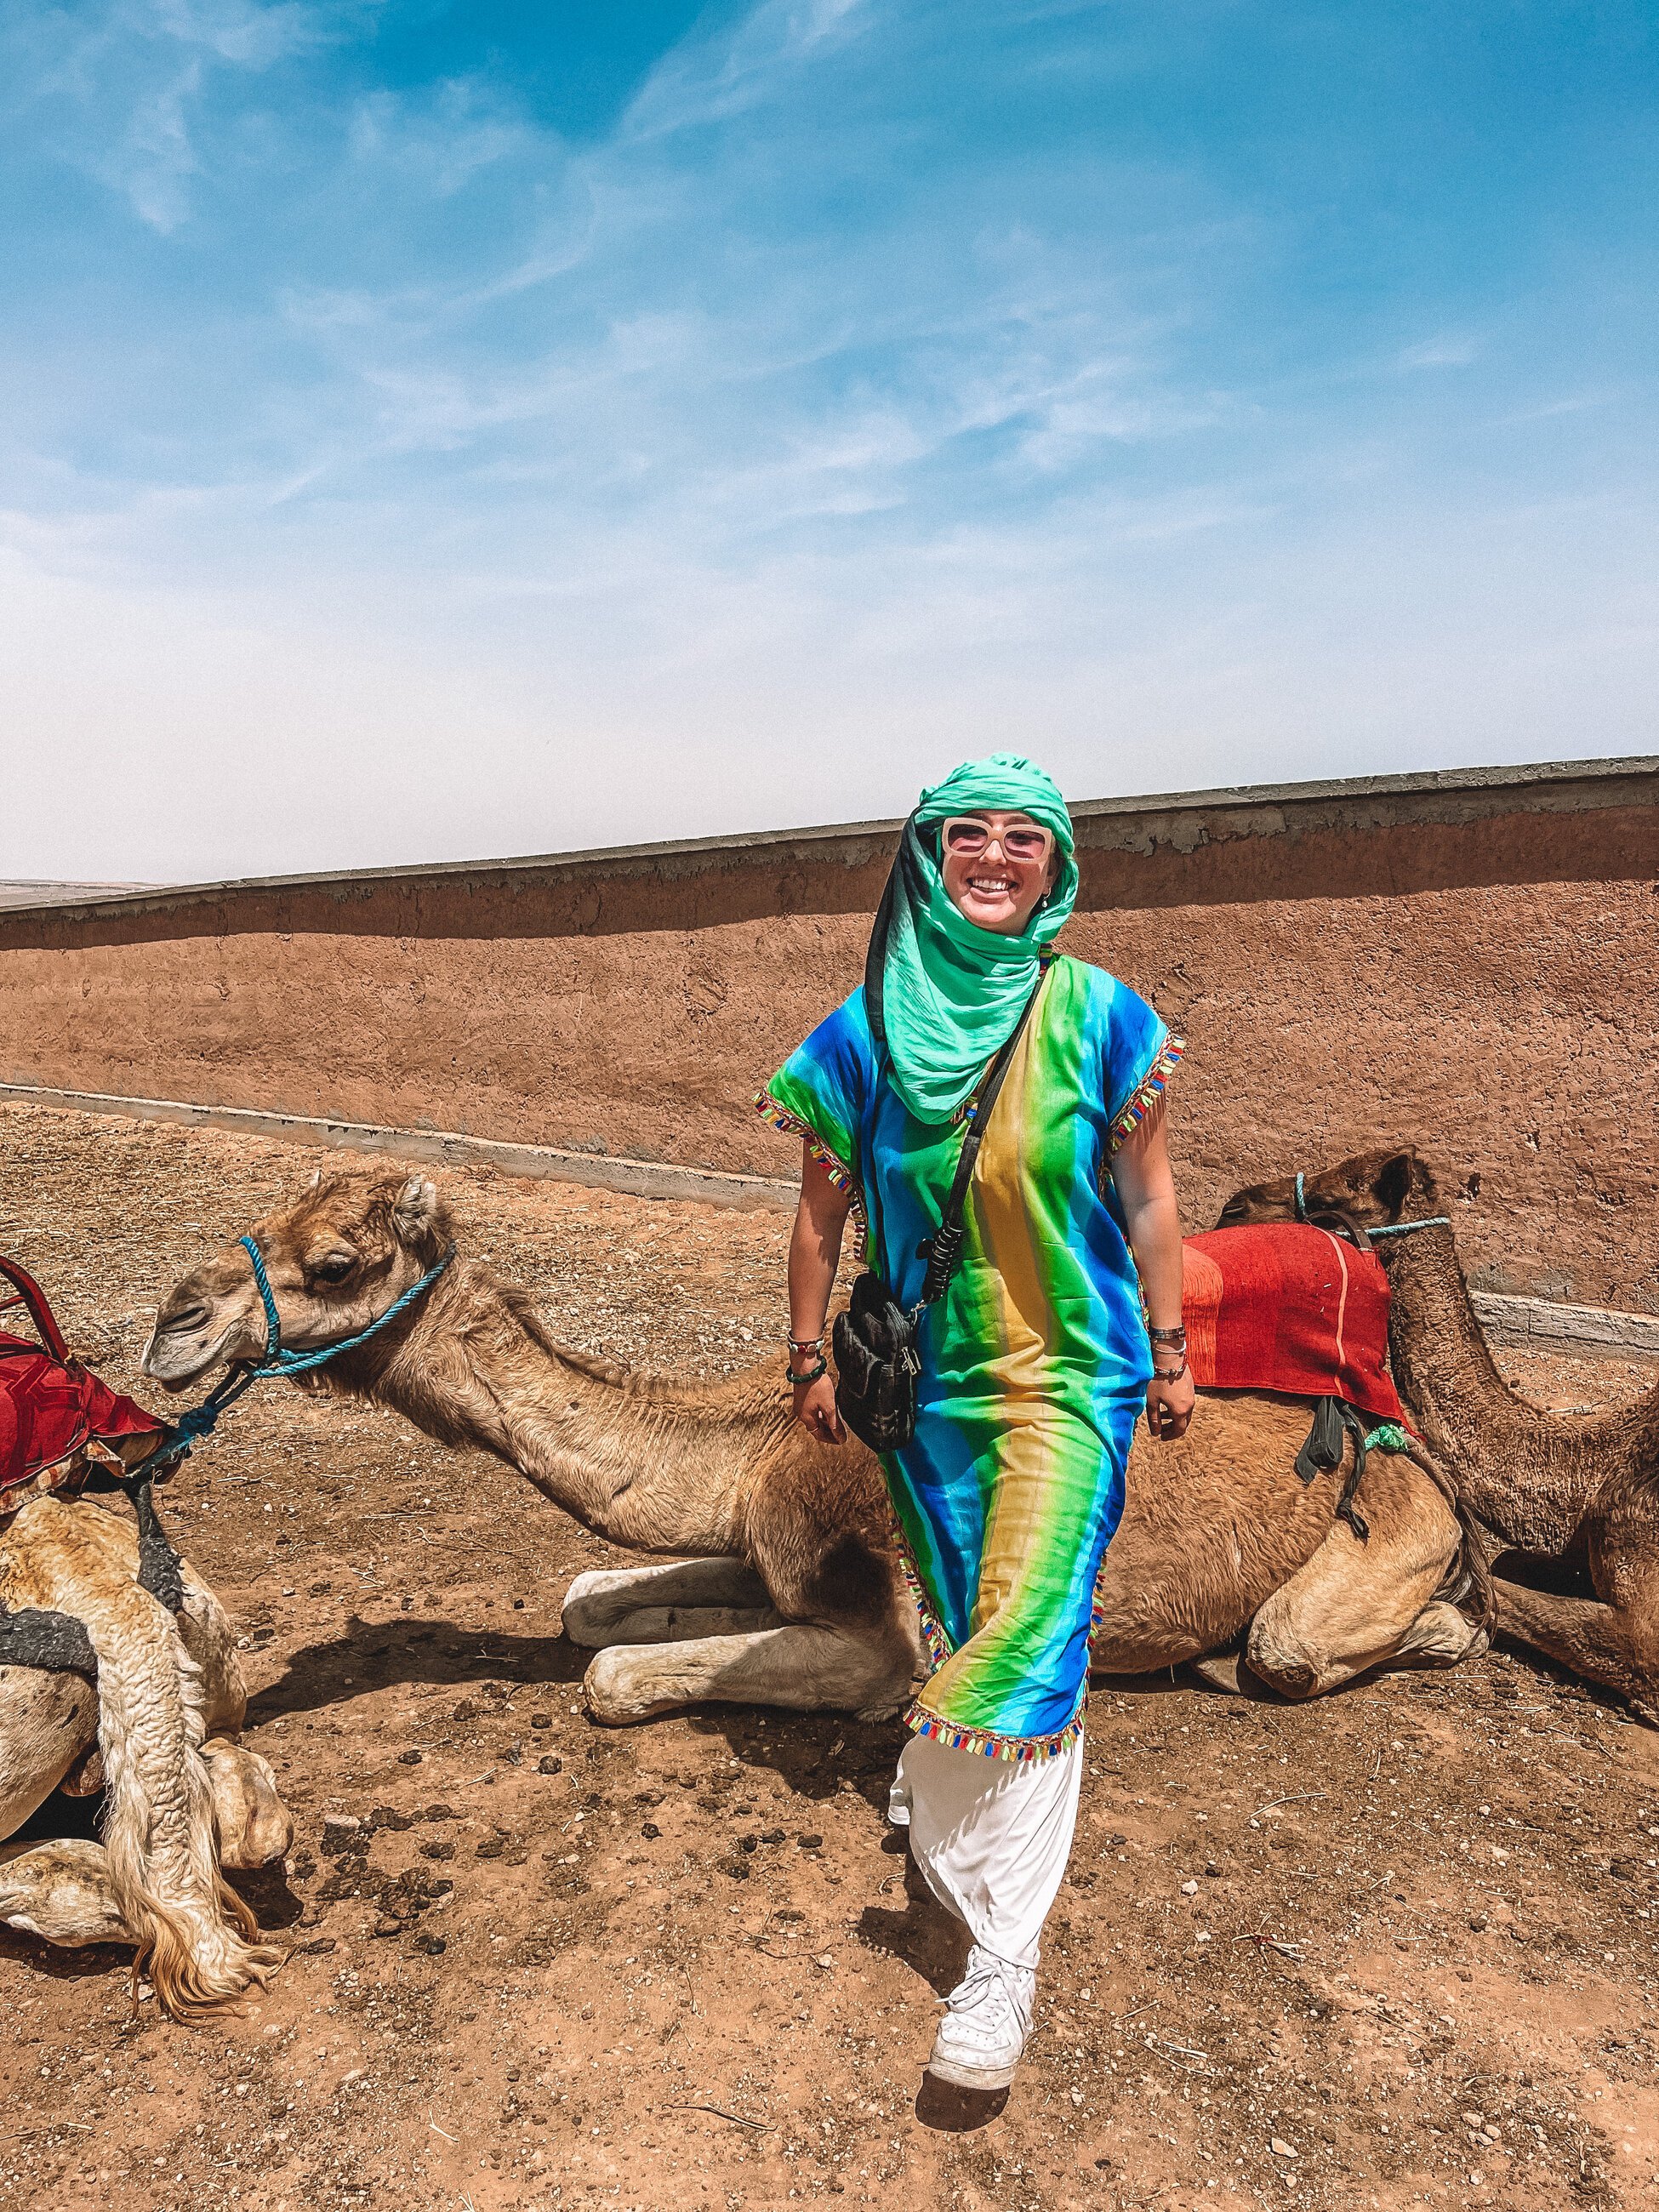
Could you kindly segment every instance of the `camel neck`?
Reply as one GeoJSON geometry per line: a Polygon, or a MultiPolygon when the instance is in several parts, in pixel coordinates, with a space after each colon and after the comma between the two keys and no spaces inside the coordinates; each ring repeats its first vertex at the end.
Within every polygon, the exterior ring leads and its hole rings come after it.
{"type": "Polygon", "coordinates": [[[556,1346],[526,1294],[503,1285],[476,1262],[453,1266],[402,1334],[381,1351],[372,1346],[340,1364],[342,1386],[392,1409],[445,1444],[484,1449],[514,1468],[585,1526],[614,1543],[648,1553],[722,1555],[735,1549],[749,1480],[780,1418],[766,1419],[780,1392],[745,1391],[743,1380],[684,1389],[556,1346]]]}
{"type": "Polygon", "coordinates": [[[1390,1357],[1397,1386],[1432,1453],[1458,1471],[1460,1488],[1471,1509],[1507,1542],[1524,1550],[1554,1555],[1566,1547],[1602,1471],[1603,1431],[1624,1421],[1569,1423],[1523,1399],[1500,1374],[1474,1310],[1450,1229],[1435,1226],[1398,1238],[1385,1256],[1391,1289],[1390,1357]]]}

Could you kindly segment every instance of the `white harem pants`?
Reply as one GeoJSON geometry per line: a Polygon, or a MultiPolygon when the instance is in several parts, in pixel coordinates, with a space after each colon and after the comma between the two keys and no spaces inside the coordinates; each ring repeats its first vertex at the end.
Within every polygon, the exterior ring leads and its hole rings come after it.
{"type": "Polygon", "coordinates": [[[913,1735],[902,1753],[890,1796],[890,1820],[908,1831],[911,1854],[935,1897],[965,1923],[975,1943],[1008,1963],[1034,1969],[1037,1962],[1041,1931],[1066,1871],[1075,1827],[1083,1773],[1081,1734],[1056,1755],[1029,1763],[1003,1760],[947,1747],[933,1739],[913,1735]]]}

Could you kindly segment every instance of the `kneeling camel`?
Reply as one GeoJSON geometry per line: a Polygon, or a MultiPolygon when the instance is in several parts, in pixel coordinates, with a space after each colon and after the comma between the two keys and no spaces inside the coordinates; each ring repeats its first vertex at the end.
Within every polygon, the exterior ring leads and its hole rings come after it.
{"type": "Polygon", "coordinates": [[[1390,1363],[1401,1400],[1440,1463],[1453,1474],[1465,1502],[1502,1546],[1520,1557],[1587,1571],[1594,1598],[1554,1594],[1494,1573],[1492,1586],[1499,1631],[1586,1678],[1621,1692],[1646,1721],[1659,1726],[1659,1387],[1628,1407],[1588,1418],[1556,1415],[1529,1403],[1499,1375],[1475,1312],[1432,1175],[1412,1147],[1395,1147],[1356,1156],[1319,1171],[1252,1186],[1228,1200],[1220,1226],[1327,1215],[1366,1232],[1419,1224],[1375,1244],[1390,1281],[1390,1363]]]}
{"type": "MultiPolygon", "coordinates": [[[[595,1718],[622,1724],[706,1699],[887,1716],[906,1703],[924,1661],[879,1467],[862,1445],[821,1446],[794,1423],[775,1361],[723,1381],[685,1384],[640,1375],[557,1344],[528,1296],[458,1253],[426,1292],[374,1337],[317,1370],[307,1385],[386,1406],[444,1444],[487,1449],[606,1540],[677,1563],[578,1577],[564,1602],[565,1632],[596,1651],[584,1685],[595,1718]]],[[[1438,1598],[1463,1542],[1459,1520],[1434,1480],[1407,1458],[1370,1462],[1359,1492],[1373,1535],[1362,1548],[1333,1517],[1345,1469],[1303,1483],[1293,1466],[1310,1425],[1309,1401],[1258,1392],[1208,1393],[1182,1443],[1134,1447],[1125,1513],[1099,1580],[1093,1666],[1103,1674],[1140,1674],[1225,1649],[1249,1627],[1249,1662],[1271,1684],[1304,1697],[1389,1659],[1453,1664],[1484,1639],[1455,1607],[1438,1598]]],[[[314,1180],[300,1200],[254,1227],[284,1343],[298,1352],[342,1342],[377,1321],[453,1247],[455,1228],[430,1182],[368,1170],[314,1180]]],[[[163,1298],[143,1363],[149,1376],[178,1391],[221,1363],[258,1360],[267,1349],[267,1322],[247,1251],[234,1243],[192,1270],[163,1298]]]]}
{"type": "Polygon", "coordinates": [[[11,1836],[58,1789],[77,1796],[106,1790],[101,1843],[70,1838],[0,1845],[0,1920],[56,1944],[131,1943],[164,2008],[176,2017],[191,2018],[265,1980],[281,1954],[260,1941],[253,1915],[222,1880],[219,1868],[261,1866],[287,1850],[293,1830],[267,1762],[228,1739],[241,1724],[247,1702],[228,1620],[215,1596],[181,1561],[185,1604],[176,1617],[138,1583],[139,1547],[132,1523],[89,1500],[39,1496],[22,1504],[0,1534],[0,1605],[9,1613],[55,1613],[83,1628],[95,1661],[95,1681],[77,1669],[0,1665],[0,1838],[11,1836]]]}

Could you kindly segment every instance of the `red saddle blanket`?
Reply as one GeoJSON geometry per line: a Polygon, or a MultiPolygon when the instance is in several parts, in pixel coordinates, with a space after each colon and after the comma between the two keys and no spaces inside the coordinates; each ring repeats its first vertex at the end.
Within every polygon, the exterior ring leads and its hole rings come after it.
{"type": "Polygon", "coordinates": [[[1183,1310],[1192,1376],[1200,1388],[1265,1389],[1309,1397],[1336,1396],[1368,1414],[1408,1426],[1386,1365],[1389,1298],[1388,1279],[1377,1258],[1313,1225],[1286,1224],[1220,1230],[1187,1238],[1183,1244],[1183,1310]]]}
{"type": "Polygon", "coordinates": [[[118,1438],[163,1431],[167,1425],[135,1401],[113,1391],[70,1355],[43,1293],[31,1278],[14,1263],[0,1259],[0,1292],[6,1305],[26,1307],[40,1334],[39,1342],[0,1332],[0,1514],[10,1511],[22,1502],[24,1485],[49,1490],[76,1483],[77,1455],[93,1441],[112,1444],[118,1438]]]}

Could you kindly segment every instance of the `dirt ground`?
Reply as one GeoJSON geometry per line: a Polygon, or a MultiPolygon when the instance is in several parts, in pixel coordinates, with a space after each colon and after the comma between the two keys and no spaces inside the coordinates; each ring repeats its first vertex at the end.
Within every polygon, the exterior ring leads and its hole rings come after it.
{"type": "MultiPolygon", "coordinates": [[[[615,1557],[489,1461],[447,1455],[392,1419],[266,1386],[246,1399],[163,1498],[175,1536],[240,1621],[253,1699],[246,1739],[273,1760],[299,1825],[289,1867],[237,1881],[294,1952],[266,1997],[218,2025],[187,2031],[133,2003],[120,1953],[60,1953],[0,1933],[0,1993],[15,2027],[0,2053],[0,2190],[23,2206],[334,2212],[334,2208],[768,2208],[819,2197],[962,2212],[1080,2206],[1233,2212],[1237,2207],[1636,2206],[1659,2179],[1653,1990],[1659,1869],[1659,1741],[1614,1705],[1522,1658],[1497,1655],[1452,1674],[1384,1677],[1308,1708],[1225,1698],[1178,1678],[1109,1685],[1093,1698],[1079,1842],[1045,1948],[1037,2034],[1006,2107],[989,2120],[921,2087],[937,2005],[962,1959],[951,1924],[914,1889],[882,1812],[898,1728],[720,1709],[623,1732],[596,1729],[580,1709],[581,1656],[557,1632],[570,1576],[615,1557]]],[[[72,1340],[129,1389],[156,1294],[190,1261],[295,1189],[316,1156],[246,1138],[0,1108],[0,1242],[48,1284],[72,1340]]],[[[446,1176],[471,1249],[537,1290],[569,1341],[651,1364],[726,1369],[775,1349],[782,1318],[783,1217],[644,1201],[474,1170],[446,1176]]],[[[1549,1404],[1600,1406],[1649,1386],[1651,1370],[1504,1353],[1505,1370],[1549,1404]]],[[[53,1800],[31,1830],[87,1832],[88,1808],[53,1800]]]]}

